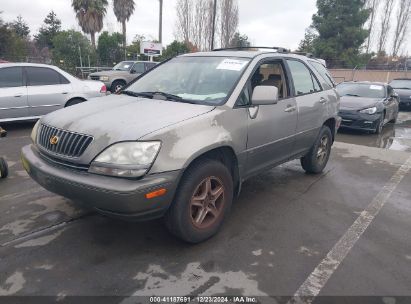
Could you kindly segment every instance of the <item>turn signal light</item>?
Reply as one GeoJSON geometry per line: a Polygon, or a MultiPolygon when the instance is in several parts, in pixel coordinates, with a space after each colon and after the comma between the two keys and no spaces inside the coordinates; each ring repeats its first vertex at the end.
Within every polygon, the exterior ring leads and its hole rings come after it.
{"type": "Polygon", "coordinates": [[[145,194],[145,196],[147,199],[151,199],[157,197],[165,195],[167,191],[165,188],[161,188],[161,189],[145,194]]]}

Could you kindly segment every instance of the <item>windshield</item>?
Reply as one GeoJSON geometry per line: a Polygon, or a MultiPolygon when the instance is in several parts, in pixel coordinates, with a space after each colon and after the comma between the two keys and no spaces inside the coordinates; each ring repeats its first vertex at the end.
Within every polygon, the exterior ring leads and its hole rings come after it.
{"type": "Polygon", "coordinates": [[[395,89],[411,89],[411,79],[409,80],[394,80],[389,84],[395,89]]]}
{"type": "Polygon", "coordinates": [[[130,70],[134,63],[135,62],[130,62],[124,61],[122,62],[121,62],[113,67],[113,70],[128,71],[130,70]]]}
{"type": "Polygon", "coordinates": [[[345,83],[338,85],[336,88],[340,96],[351,96],[355,97],[376,98],[385,98],[385,89],[383,85],[368,84],[352,83],[345,83]]]}
{"type": "Polygon", "coordinates": [[[242,58],[206,57],[177,57],[159,66],[148,73],[131,85],[127,90],[135,93],[152,92],[150,93],[159,92],[174,95],[196,103],[210,105],[218,105],[224,103],[238,81],[250,60],[242,58]]]}

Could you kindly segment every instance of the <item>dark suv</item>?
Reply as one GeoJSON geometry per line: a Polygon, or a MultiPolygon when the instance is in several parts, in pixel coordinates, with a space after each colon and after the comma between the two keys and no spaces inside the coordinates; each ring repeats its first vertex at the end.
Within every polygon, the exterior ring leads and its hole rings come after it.
{"type": "Polygon", "coordinates": [[[394,79],[390,84],[391,86],[395,91],[398,95],[400,104],[400,109],[406,109],[406,108],[410,109],[411,107],[411,79],[404,78],[402,79],[394,79]]]}

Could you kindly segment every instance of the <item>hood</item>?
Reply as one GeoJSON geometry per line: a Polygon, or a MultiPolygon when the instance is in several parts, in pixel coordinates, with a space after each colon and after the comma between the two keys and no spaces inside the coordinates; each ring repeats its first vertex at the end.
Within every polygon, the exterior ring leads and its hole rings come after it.
{"type": "Polygon", "coordinates": [[[104,71],[92,73],[91,72],[90,76],[112,76],[121,75],[125,75],[129,74],[129,71],[125,71],[111,70],[106,70],[108,71],[104,71]]]}
{"type": "Polygon", "coordinates": [[[357,97],[349,96],[342,96],[340,99],[340,109],[355,110],[359,110],[375,106],[377,103],[382,101],[382,99],[374,98],[357,97]]]}
{"type": "Polygon", "coordinates": [[[123,95],[112,95],[105,97],[95,98],[83,103],[56,111],[42,118],[42,123],[62,129],[93,136],[101,145],[108,145],[115,142],[131,140],[136,140],[145,135],[166,127],[211,111],[216,107],[151,99],[139,98],[123,95]]]}

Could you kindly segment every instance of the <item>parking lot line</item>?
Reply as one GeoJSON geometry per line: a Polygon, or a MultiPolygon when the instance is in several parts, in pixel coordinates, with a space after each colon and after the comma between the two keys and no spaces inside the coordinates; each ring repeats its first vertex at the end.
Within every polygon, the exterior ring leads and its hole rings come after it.
{"type": "Polygon", "coordinates": [[[377,195],[351,226],[339,240],[298,289],[289,303],[312,303],[315,298],[321,291],[327,282],[368,227],[388,200],[393,192],[411,169],[411,156],[406,161],[391,178],[380,191],[377,195]]]}

